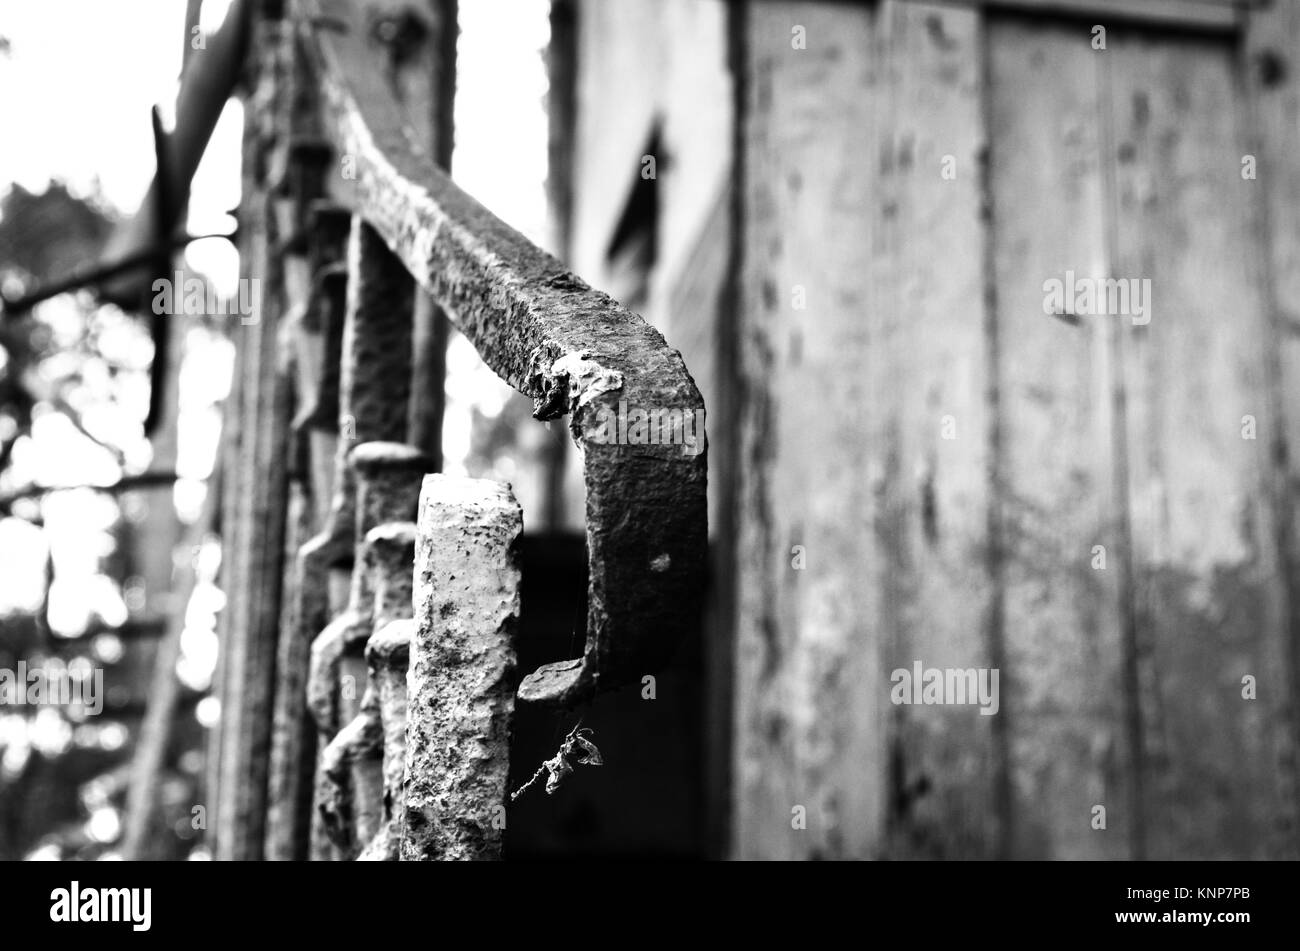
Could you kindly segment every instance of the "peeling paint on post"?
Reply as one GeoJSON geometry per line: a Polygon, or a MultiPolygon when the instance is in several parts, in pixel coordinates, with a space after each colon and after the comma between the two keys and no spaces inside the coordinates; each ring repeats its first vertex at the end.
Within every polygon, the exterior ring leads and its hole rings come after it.
{"type": "Polygon", "coordinates": [[[516,677],[512,640],[519,614],[518,541],[522,533],[522,512],[508,485],[491,481],[432,475],[425,478],[420,498],[415,573],[416,634],[411,646],[405,784],[406,819],[399,846],[402,861],[496,859],[501,858],[509,763],[509,743],[516,677]]]}

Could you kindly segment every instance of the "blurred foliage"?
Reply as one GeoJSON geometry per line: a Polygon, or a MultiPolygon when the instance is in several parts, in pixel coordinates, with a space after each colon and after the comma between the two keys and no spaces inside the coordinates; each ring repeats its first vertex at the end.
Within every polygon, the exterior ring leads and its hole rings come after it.
{"type": "MultiPolygon", "coordinates": [[[[0,202],[0,286],[10,298],[25,294],[41,283],[61,278],[98,257],[113,226],[108,217],[91,203],[71,195],[63,185],[53,183],[42,193],[34,194],[15,184],[0,202]]],[[[30,431],[32,411],[38,398],[30,388],[34,369],[58,350],[50,328],[31,313],[12,315],[0,312],[0,473],[6,468],[16,440],[30,431]]]]}
{"type": "Polygon", "coordinates": [[[0,204],[0,267],[13,270],[30,280],[46,281],[69,274],[99,257],[113,224],[94,204],[71,195],[64,185],[52,183],[44,192],[33,194],[19,185],[13,185],[0,204]]]}
{"type": "MultiPolygon", "coordinates": [[[[92,720],[58,706],[0,708],[0,861],[26,857],[93,860],[111,852],[120,833],[132,747],[151,681],[157,635],[135,618],[116,629],[100,618],[78,637],[58,637],[51,632],[44,606],[34,614],[0,615],[0,667],[13,671],[21,660],[29,665],[88,656],[104,674],[104,712],[92,720]],[[106,636],[118,645],[107,657],[96,652],[96,640],[106,636]]],[[[137,433],[144,406],[128,397],[146,390],[150,352],[145,324],[113,307],[99,307],[87,291],[59,297],[26,313],[0,313],[0,483],[14,481],[7,469],[16,443],[32,432],[33,416],[49,410],[64,415],[86,437],[123,464],[123,448],[91,431],[80,417],[79,407],[110,408],[119,433],[137,433]]],[[[63,185],[53,184],[37,195],[15,184],[0,202],[0,287],[11,300],[90,266],[99,259],[114,224],[94,201],[75,197],[63,185]]],[[[189,824],[188,806],[196,797],[198,765],[175,762],[165,775],[163,817],[176,832],[158,857],[181,858],[196,834],[189,824]]],[[[130,520],[118,520],[113,549],[101,558],[99,571],[120,579],[135,570],[123,545],[150,543],[132,536],[130,520]]],[[[190,693],[183,700],[181,748],[198,746],[198,728],[192,712],[198,695],[190,693]]]]}

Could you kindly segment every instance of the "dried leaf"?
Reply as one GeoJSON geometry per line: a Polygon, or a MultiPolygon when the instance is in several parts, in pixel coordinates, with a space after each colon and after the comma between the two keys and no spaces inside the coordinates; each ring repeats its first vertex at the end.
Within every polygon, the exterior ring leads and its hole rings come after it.
{"type": "Polygon", "coordinates": [[[597,766],[603,765],[603,759],[598,749],[594,743],[584,737],[579,735],[574,737],[576,744],[581,747],[584,752],[576,755],[578,764],[597,766]]]}

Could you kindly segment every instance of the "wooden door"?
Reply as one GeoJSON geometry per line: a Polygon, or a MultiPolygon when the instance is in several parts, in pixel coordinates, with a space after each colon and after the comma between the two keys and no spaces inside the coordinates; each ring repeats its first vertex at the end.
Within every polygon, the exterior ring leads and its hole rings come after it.
{"type": "Polygon", "coordinates": [[[735,851],[756,856],[1266,857],[1296,854],[1296,592],[1288,445],[1295,442],[1300,163],[1297,142],[1300,15],[1290,3],[1259,11],[1227,0],[1029,0],[933,4],[753,3],[741,15],[742,84],[741,460],[737,654],[735,851]],[[891,703],[890,673],[920,662],[931,668],[997,668],[1002,692],[996,715],[967,706],[891,703]],[[1054,308],[1051,281],[1099,292],[1054,308]]]}

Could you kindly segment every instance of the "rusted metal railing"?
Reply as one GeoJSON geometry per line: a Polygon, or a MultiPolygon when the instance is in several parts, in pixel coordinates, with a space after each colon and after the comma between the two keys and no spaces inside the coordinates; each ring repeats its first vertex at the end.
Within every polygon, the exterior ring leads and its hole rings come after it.
{"type": "Polygon", "coordinates": [[[448,110],[446,52],[454,47],[454,3],[432,0],[423,8],[395,0],[299,0],[279,10],[266,4],[253,31],[253,104],[275,121],[250,117],[246,140],[247,198],[260,211],[245,248],[251,267],[269,278],[258,322],[246,329],[240,344],[243,379],[256,382],[233,416],[246,424],[225,506],[231,517],[228,583],[272,591],[276,623],[252,590],[235,596],[223,633],[223,724],[213,744],[217,857],[352,859],[490,858],[501,855],[511,720],[516,702],[558,711],[662,669],[696,616],[704,578],[706,454],[671,444],[622,445],[605,426],[619,406],[676,412],[703,423],[701,398],[680,356],[642,319],[584,282],[460,190],[438,165],[445,153],[429,130],[448,110]],[[507,485],[426,475],[437,467],[436,424],[442,383],[422,349],[440,307],[495,372],[532,400],[539,421],[566,416],[584,465],[589,587],[585,650],[518,677],[512,641],[519,609],[517,545],[524,518],[507,485]],[[274,654],[274,676],[252,667],[274,654]],[[433,62],[433,87],[415,80],[433,62]]]}

